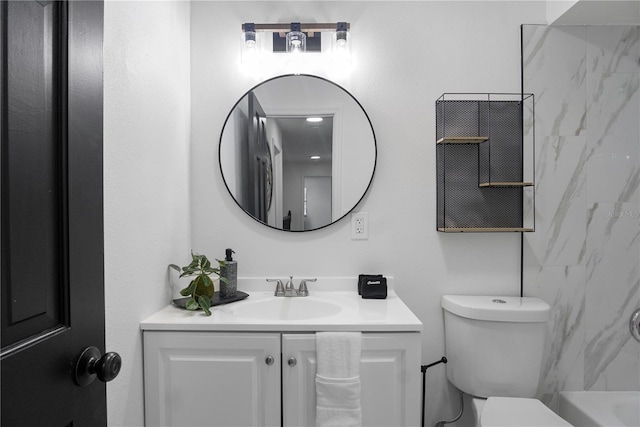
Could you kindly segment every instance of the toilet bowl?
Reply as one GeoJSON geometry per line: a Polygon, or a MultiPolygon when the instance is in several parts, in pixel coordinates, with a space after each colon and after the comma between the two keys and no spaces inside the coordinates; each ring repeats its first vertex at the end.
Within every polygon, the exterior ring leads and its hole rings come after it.
{"type": "Polygon", "coordinates": [[[572,426],[534,397],[536,392],[542,363],[546,327],[550,306],[538,298],[524,297],[445,295],[442,299],[445,328],[445,351],[447,359],[447,377],[452,384],[472,398],[471,404],[475,425],[485,427],[572,426]]]}
{"type": "Polygon", "coordinates": [[[473,417],[476,427],[570,427],[573,426],[551,410],[537,399],[529,398],[493,397],[485,398],[472,398],[472,403],[473,417]]]}

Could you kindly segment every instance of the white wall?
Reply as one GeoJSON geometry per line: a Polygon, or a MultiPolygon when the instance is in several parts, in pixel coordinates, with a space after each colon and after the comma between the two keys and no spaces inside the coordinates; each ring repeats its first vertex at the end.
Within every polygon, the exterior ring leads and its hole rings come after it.
{"type": "MultiPolygon", "coordinates": [[[[444,92],[520,92],[520,23],[545,23],[545,2],[367,2],[332,2],[326,1],[280,2],[194,2],[191,6],[191,87],[192,91],[191,216],[193,248],[214,257],[223,255],[226,246],[235,249],[241,276],[277,277],[296,276],[339,276],[378,272],[394,276],[398,293],[423,322],[423,364],[437,360],[445,353],[440,296],[447,293],[518,294],[520,275],[520,235],[515,234],[441,234],[436,232],[435,131],[434,101],[444,92]],[[369,212],[370,232],[368,241],[350,241],[348,217],[327,228],[307,233],[288,233],[267,228],[246,215],[229,196],[220,175],[217,157],[217,143],[225,118],[237,99],[261,80],[270,76],[267,69],[258,77],[240,68],[239,34],[242,22],[283,22],[300,21],[335,22],[339,20],[349,21],[352,29],[354,68],[348,76],[333,78],[319,69],[320,76],[331,78],[359,99],[374,125],[378,146],[378,166],[370,191],[356,210],[369,212]]],[[[458,409],[457,395],[448,385],[442,365],[427,371],[427,425],[456,414],[458,409]]]]}
{"type": "Polygon", "coordinates": [[[546,0],[546,15],[547,23],[552,24],[558,19],[562,17],[569,10],[578,3],[578,0],[546,0]]]}
{"type": "Polygon", "coordinates": [[[139,426],[143,424],[142,350],[139,322],[168,303],[172,294],[168,286],[167,264],[188,262],[190,243],[189,203],[189,144],[190,124],[189,37],[190,4],[186,2],[129,2],[107,1],[105,5],[104,78],[104,186],[106,329],[106,349],[119,352],[123,360],[122,369],[117,379],[108,384],[108,426],[139,426]]]}
{"type": "Polygon", "coordinates": [[[640,2],[637,0],[547,0],[547,21],[549,25],[559,26],[570,25],[640,25],[640,2]]]}
{"type": "Polygon", "coordinates": [[[238,199],[242,196],[242,184],[243,176],[241,172],[242,147],[238,142],[248,139],[247,132],[247,102],[245,101],[237,106],[229,116],[225,125],[226,130],[220,139],[220,149],[219,156],[221,164],[225,164],[225,178],[226,184],[230,192],[238,199]]]}

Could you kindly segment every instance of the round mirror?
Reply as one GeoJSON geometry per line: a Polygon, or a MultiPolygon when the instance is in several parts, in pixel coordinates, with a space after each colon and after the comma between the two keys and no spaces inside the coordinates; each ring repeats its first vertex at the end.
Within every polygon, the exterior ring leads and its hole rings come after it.
{"type": "Polygon", "coordinates": [[[220,137],[219,158],[222,176],[229,192],[239,206],[254,219],[273,228],[289,231],[308,231],[324,227],[347,215],[360,201],[369,187],[375,170],[377,151],[374,132],[368,116],[357,100],[343,88],[325,79],[309,75],[284,75],[266,81],[249,90],[234,106],[227,117],[220,137]]]}

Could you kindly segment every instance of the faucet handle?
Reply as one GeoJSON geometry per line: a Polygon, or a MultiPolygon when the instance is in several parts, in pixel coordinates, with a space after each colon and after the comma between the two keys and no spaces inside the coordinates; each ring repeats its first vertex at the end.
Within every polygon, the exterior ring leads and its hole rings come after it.
{"type": "Polygon", "coordinates": [[[267,277],[266,281],[269,282],[276,282],[276,289],[274,293],[274,296],[284,296],[285,293],[282,281],[279,279],[268,279],[267,277]]]}
{"type": "Polygon", "coordinates": [[[317,281],[317,277],[312,279],[302,279],[299,286],[298,294],[301,296],[307,296],[310,294],[309,293],[306,282],[313,282],[317,281]]]}

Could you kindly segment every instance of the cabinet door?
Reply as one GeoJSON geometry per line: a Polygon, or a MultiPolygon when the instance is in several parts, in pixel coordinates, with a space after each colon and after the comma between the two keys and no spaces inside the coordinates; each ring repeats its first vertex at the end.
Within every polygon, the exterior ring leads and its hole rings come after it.
{"type": "Polygon", "coordinates": [[[147,426],[280,426],[280,333],[237,333],[144,331],[144,342],[145,419],[147,426]]]}
{"type": "Polygon", "coordinates": [[[282,334],[282,378],[283,398],[282,402],[283,412],[283,427],[315,427],[316,407],[315,377],[317,369],[316,364],[315,334],[282,334]],[[290,361],[295,360],[295,365],[291,366],[290,361]]]}
{"type": "MultiPolygon", "coordinates": [[[[365,333],[363,336],[360,372],[361,378],[361,401],[363,426],[372,427],[415,426],[420,424],[420,374],[421,346],[419,333],[365,333]]],[[[316,403],[315,382],[316,366],[315,343],[315,334],[283,334],[283,374],[283,419],[285,427],[304,426],[315,426],[315,407],[316,403]],[[297,361],[293,367],[288,364],[288,360],[293,358],[297,361]]]]}

